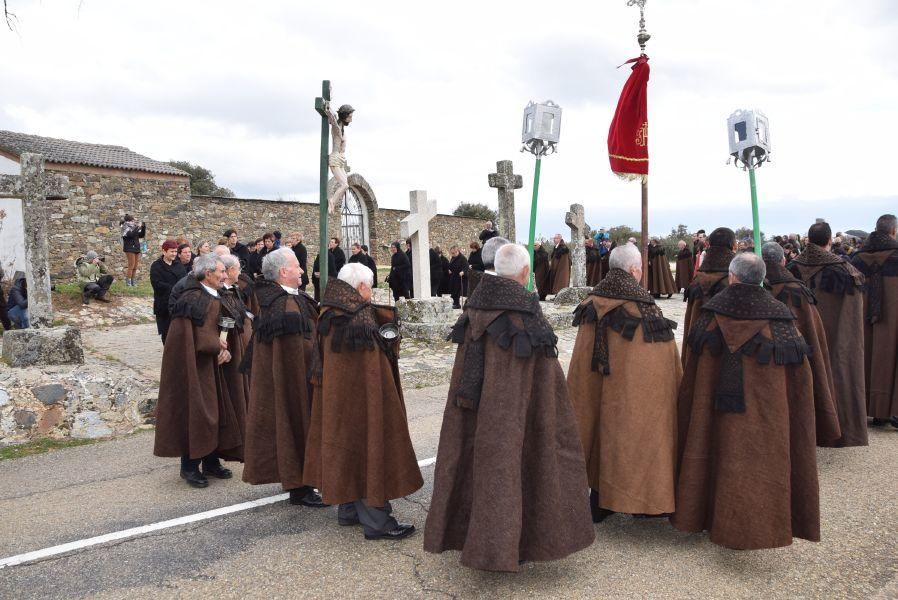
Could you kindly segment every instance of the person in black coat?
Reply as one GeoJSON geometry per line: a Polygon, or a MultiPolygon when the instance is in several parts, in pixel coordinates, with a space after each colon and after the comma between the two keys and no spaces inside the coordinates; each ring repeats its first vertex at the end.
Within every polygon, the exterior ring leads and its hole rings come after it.
{"type": "Polygon", "coordinates": [[[291,234],[290,238],[292,241],[292,249],[296,257],[303,272],[301,276],[300,289],[304,291],[309,282],[309,278],[307,264],[307,249],[302,241],[302,234],[297,232],[291,234]]]}
{"type": "Polygon", "coordinates": [[[154,294],[153,311],[156,318],[157,330],[164,344],[170,324],[169,299],[173,288],[187,273],[185,267],[177,260],[178,244],[173,240],[166,240],[162,245],[162,256],[152,263],[150,274],[150,279],[154,294]]]}
{"type": "MultiPolygon", "coordinates": [[[[314,288],[314,298],[316,302],[320,302],[320,254],[314,259],[313,268],[312,281],[314,288]]],[[[330,250],[326,251],[328,263],[328,279],[333,279],[337,277],[338,269],[337,271],[334,254],[330,250]]]]}
{"type": "Polygon", "coordinates": [[[488,240],[499,235],[498,231],[493,225],[492,221],[487,221],[485,225],[485,229],[479,234],[479,238],[481,245],[485,244],[488,240]]]}
{"type": "Polygon", "coordinates": [[[26,329],[30,327],[28,313],[28,305],[27,282],[25,274],[20,271],[15,273],[13,282],[9,292],[9,296],[5,308],[11,322],[15,324],[18,329],[26,329]]]}
{"type": "Polygon", "coordinates": [[[413,287],[414,281],[414,277],[412,267],[413,263],[412,254],[412,245],[411,238],[407,238],[405,242],[405,255],[407,258],[409,266],[408,285],[408,298],[414,298],[414,291],[413,287]]]}
{"type": "Polygon", "coordinates": [[[451,259],[448,263],[449,279],[449,292],[453,302],[453,308],[461,308],[460,301],[461,296],[467,297],[467,282],[469,267],[468,261],[454,244],[450,249],[450,255],[451,259]]]}
{"type": "Polygon", "coordinates": [[[373,285],[376,288],[378,284],[377,270],[377,266],[375,261],[373,257],[369,254],[368,246],[363,244],[361,246],[362,253],[364,256],[363,264],[367,266],[372,270],[374,274],[373,285]]]}
{"type": "Polygon", "coordinates": [[[407,255],[400,250],[400,243],[397,241],[390,244],[391,262],[391,268],[388,276],[387,281],[393,293],[394,300],[398,300],[401,297],[410,298],[409,286],[411,285],[411,267],[407,255]]]}
{"type": "Polygon", "coordinates": [[[438,296],[442,297],[445,294],[449,294],[450,292],[449,287],[450,283],[449,264],[449,260],[442,251],[438,247],[438,252],[440,260],[440,270],[441,276],[438,291],[438,296]]]}
{"type": "MultiPolygon", "coordinates": [[[[7,314],[7,303],[3,293],[2,287],[0,287],[0,324],[2,324],[4,330],[12,330],[12,325],[7,314]]],[[[3,279],[4,273],[1,265],[0,268],[0,283],[3,279]]]]}
{"type": "Polygon", "coordinates": [[[431,296],[439,296],[439,287],[442,276],[440,256],[438,247],[429,249],[430,282],[431,292],[431,296]]]}
{"type": "Polygon", "coordinates": [[[363,245],[354,242],[351,246],[351,253],[348,259],[348,263],[359,263],[369,268],[373,273],[373,282],[372,287],[377,287],[377,268],[372,258],[363,251],[363,245]]]}
{"type": "Polygon", "coordinates": [[[470,250],[467,260],[471,269],[483,272],[485,268],[484,264],[481,258],[481,245],[477,242],[471,242],[469,246],[470,250]]]}
{"type": "Polygon", "coordinates": [[[234,229],[227,229],[222,236],[228,238],[228,246],[231,252],[231,254],[237,256],[240,261],[242,270],[246,272],[251,252],[250,252],[248,247],[238,241],[237,231],[234,229]]]}
{"type": "Polygon", "coordinates": [[[335,276],[346,263],[346,256],[343,250],[340,246],[340,239],[335,237],[334,238],[330,238],[328,246],[330,252],[333,254],[336,267],[335,276]]]}
{"type": "Polygon", "coordinates": [[[123,249],[126,259],[126,285],[132,288],[135,284],[135,279],[141,253],[141,246],[140,239],[145,238],[146,228],[145,223],[141,222],[139,226],[133,216],[126,214],[120,222],[121,234],[123,242],[123,249]]]}

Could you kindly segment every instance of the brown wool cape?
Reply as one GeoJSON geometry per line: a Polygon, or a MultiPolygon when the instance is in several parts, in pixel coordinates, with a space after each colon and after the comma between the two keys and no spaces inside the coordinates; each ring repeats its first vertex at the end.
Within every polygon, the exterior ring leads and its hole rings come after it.
{"type": "Polygon", "coordinates": [[[675,287],[673,276],[671,272],[669,262],[667,258],[663,247],[659,245],[654,247],[649,246],[648,278],[649,292],[656,295],[663,295],[672,294],[678,291],[675,287]]]}
{"type": "Polygon", "coordinates": [[[671,520],[675,528],[689,532],[709,531],[711,542],[733,549],[760,549],[790,545],[794,537],[816,541],[820,539],[819,497],[815,442],[817,430],[830,430],[828,437],[838,437],[838,425],[834,419],[827,424],[816,423],[815,414],[827,415],[814,407],[813,378],[807,357],[812,351],[795,328],[792,311],[759,286],[735,283],[706,303],[687,339],[690,349],[679,394],[679,439],[676,511],[671,520]]]}
{"type": "Polygon", "coordinates": [[[865,347],[865,361],[868,413],[870,417],[882,419],[898,416],[898,242],[883,234],[874,231],[863,246],[852,258],[852,264],[867,277],[867,296],[864,333],[865,347]]]}
{"type": "Polygon", "coordinates": [[[239,416],[243,431],[245,428],[246,408],[249,401],[250,387],[250,378],[248,373],[241,369],[252,335],[252,325],[250,319],[246,315],[247,308],[244,302],[245,296],[236,285],[229,288],[219,289],[222,307],[222,315],[227,316],[235,320],[235,327],[228,332],[227,338],[228,348],[232,356],[231,361],[222,365],[222,371],[231,397],[236,407],[239,407],[239,416]]]}
{"type": "Polygon", "coordinates": [[[579,327],[567,377],[568,391],[576,414],[585,455],[589,487],[598,491],[600,507],[616,512],[654,515],[672,513],[675,507],[677,432],[677,395],[682,369],[673,332],[677,324],[666,319],[653,299],[630,274],[613,268],[607,276],[575,310],[574,325],[579,327]]]}
{"type": "Polygon", "coordinates": [[[279,284],[262,280],[256,283],[255,290],[260,312],[253,324],[254,332],[247,358],[243,362],[244,368],[250,366],[250,395],[247,415],[244,481],[253,484],[281,483],[285,490],[302,487],[306,441],[311,422],[313,384],[320,375],[320,359],[316,334],[317,322],[317,308],[313,299],[304,292],[294,295],[287,293],[279,284]]]}
{"type": "Polygon", "coordinates": [[[730,248],[720,247],[708,247],[702,264],[684,293],[683,299],[688,303],[684,317],[683,342],[681,357],[684,367],[687,359],[688,349],[686,342],[692,322],[699,315],[703,305],[728,286],[729,265],[735,254],[730,248]]]}
{"type": "Polygon", "coordinates": [[[217,451],[220,457],[226,460],[243,460],[243,406],[231,399],[222,369],[216,362],[220,351],[218,322],[221,305],[219,299],[208,293],[196,279],[189,277],[183,292],[171,310],[172,320],[164,347],[157,409],[154,452],[155,456],[201,458],[217,451]]]}
{"type": "Polygon", "coordinates": [[[841,422],[834,398],[834,385],[826,336],[822,320],[816,306],[817,301],[813,292],[791,274],[782,264],[765,261],[767,272],[765,285],[773,297],[790,308],[796,318],[795,325],[806,342],[813,350],[808,359],[812,370],[817,425],[817,445],[828,447],[843,447],[845,443],[841,436],[836,439],[828,437],[832,433],[832,428],[827,425],[832,421],[841,422]]]}
{"type": "Polygon", "coordinates": [[[559,559],[590,545],[594,538],[587,494],[586,470],[575,418],[568,397],[563,371],[557,359],[556,338],[539,307],[537,296],[513,281],[500,277],[485,277],[451,333],[458,346],[443,420],[435,472],[434,489],[424,535],[425,551],[461,550],[461,563],[472,568],[495,571],[519,571],[519,560],[540,561],[559,559]]]}
{"type": "Polygon", "coordinates": [[[548,252],[541,246],[539,250],[534,250],[534,277],[536,290],[538,293],[540,300],[544,300],[551,290],[551,274],[549,264],[549,257],[548,252]]]}
{"type": "Polygon", "coordinates": [[[552,250],[550,267],[551,277],[551,285],[549,294],[557,294],[560,290],[570,286],[571,260],[571,255],[569,249],[563,241],[552,250]]]}
{"type": "Polygon", "coordinates": [[[602,267],[600,253],[599,249],[594,247],[593,248],[587,247],[585,249],[586,259],[587,286],[593,287],[601,281],[602,277],[602,267]]]}
{"type": "Polygon", "coordinates": [[[675,286],[678,291],[687,289],[692,281],[694,266],[694,258],[693,254],[687,247],[678,253],[677,258],[675,280],[675,286]]]}
{"type": "Polygon", "coordinates": [[[823,323],[833,379],[833,397],[839,416],[842,437],[832,445],[840,447],[868,445],[866,388],[864,370],[863,311],[864,310],[863,275],[842,257],[833,254],[814,244],[808,244],[803,253],[788,265],[787,269],[810,288],[817,300],[817,308],[823,323]]]}
{"type": "Polygon", "coordinates": [[[346,282],[334,279],[326,287],[318,326],[323,364],[322,383],[313,400],[311,428],[306,451],[304,475],[306,484],[318,488],[325,503],[333,505],[364,499],[369,506],[384,507],[387,501],[408,495],[422,487],[423,481],[408,430],[407,417],[398,371],[399,340],[387,341],[379,333],[380,326],[389,323],[399,324],[394,307],[373,305],[363,300],[360,294],[346,282]]]}

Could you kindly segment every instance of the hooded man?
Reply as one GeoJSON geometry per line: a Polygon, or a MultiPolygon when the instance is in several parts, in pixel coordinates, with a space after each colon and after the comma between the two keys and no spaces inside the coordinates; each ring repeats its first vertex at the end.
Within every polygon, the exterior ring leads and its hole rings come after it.
{"type": "Polygon", "coordinates": [[[565,243],[561,235],[557,233],[553,238],[554,247],[551,254],[551,262],[550,266],[551,278],[551,288],[548,294],[556,294],[563,288],[569,287],[570,283],[571,264],[571,257],[569,248],[565,243]]]}

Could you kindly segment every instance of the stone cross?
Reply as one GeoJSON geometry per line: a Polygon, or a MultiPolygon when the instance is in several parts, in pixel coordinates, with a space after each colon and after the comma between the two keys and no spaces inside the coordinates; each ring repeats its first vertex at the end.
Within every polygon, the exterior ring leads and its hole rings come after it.
{"type": "Polygon", "coordinates": [[[402,237],[406,239],[411,238],[414,294],[415,299],[422,299],[431,297],[430,281],[429,234],[429,222],[436,214],[436,201],[427,199],[427,191],[420,190],[410,191],[410,214],[400,222],[400,232],[402,237]]]}
{"type": "Polygon", "coordinates": [[[46,206],[48,199],[68,198],[69,182],[67,177],[46,174],[44,170],[44,158],[41,154],[21,153],[19,159],[21,176],[0,175],[0,197],[22,198],[25,245],[26,278],[28,290],[28,311],[31,328],[47,328],[52,326],[53,314],[48,254],[46,206]]]}
{"type": "Polygon", "coordinates": [[[496,224],[499,234],[514,243],[516,242],[515,223],[514,190],[522,188],[523,184],[522,176],[513,173],[512,161],[508,160],[497,161],[497,172],[488,175],[489,186],[498,189],[498,223],[496,224]]]}
{"type": "Polygon", "coordinates": [[[570,247],[572,264],[571,283],[571,287],[585,287],[587,282],[584,240],[590,229],[589,225],[585,223],[584,208],[581,204],[571,204],[570,211],[566,213],[565,222],[571,229],[571,238],[570,247]]]}

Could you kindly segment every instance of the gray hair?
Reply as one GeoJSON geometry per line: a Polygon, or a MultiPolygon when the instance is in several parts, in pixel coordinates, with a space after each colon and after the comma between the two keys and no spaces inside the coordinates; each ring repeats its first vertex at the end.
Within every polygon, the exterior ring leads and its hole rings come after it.
{"type": "Polygon", "coordinates": [[[346,263],[339,271],[337,278],[342,281],[357,289],[361,283],[365,283],[369,288],[373,286],[373,271],[368,267],[359,263],[346,263]]]}
{"type": "Polygon", "coordinates": [[[219,256],[227,256],[231,255],[230,249],[225,245],[217,245],[212,249],[212,253],[213,253],[219,256]]]}
{"type": "Polygon", "coordinates": [[[226,269],[230,269],[234,267],[240,267],[239,259],[235,256],[228,254],[229,255],[220,256],[221,261],[224,265],[226,269]]]}
{"type": "Polygon", "coordinates": [[[493,267],[494,265],[496,254],[499,248],[510,243],[510,241],[505,238],[499,236],[495,236],[484,243],[481,253],[481,258],[485,267],[493,267]]]}
{"type": "Polygon", "coordinates": [[[609,268],[614,269],[620,269],[629,272],[633,267],[637,266],[642,267],[642,255],[638,248],[631,244],[625,244],[612,250],[609,257],[609,268]]]}
{"type": "Polygon", "coordinates": [[[729,273],[733,275],[741,283],[756,285],[760,285],[763,281],[766,275],[766,266],[761,257],[757,256],[754,252],[743,252],[736,255],[732,260],[729,266],[729,273]]]}
{"type": "MultiPolygon", "coordinates": [[[[505,244],[500,246],[495,253],[495,269],[498,276],[509,278],[517,276],[525,267],[529,267],[530,263],[530,256],[528,251],[524,246],[517,244],[512,244],[505,239],[505,244]]],[[[503,238],[492,238],[490,241],[503,238]]]]}
{"type": "Polygon", "coordinates": [[[898,218],[892,214],[884,214],[877,219],[876,226],[876,231],[888,235],[898,227],[898,218]]]}
{"type": "Polygon", "coordinates": [[[764,261],[776,263],[781,263],[784,258],[784,251],[780,244],[773,242],[768,242],[762,245],[762,257],[764,261]]]}
{"type": "Polygon", "coordinates": [[[224,264],[221,257],[211,253],[205,255],[199,256],[194,260],[192,271],[195,278],[199,281],[203,281],[207,272],[216,271],[218,263],[224,264]]]}
{"type": "Polygon", "coordinates": [[[284,247],[270,252],[263,258],[262,267],[262,273],[265,280],[273,282],[277,281],[279,277],[281,268],[285,268],[290,257],[296,258],[292,249],[284,247]]]}

